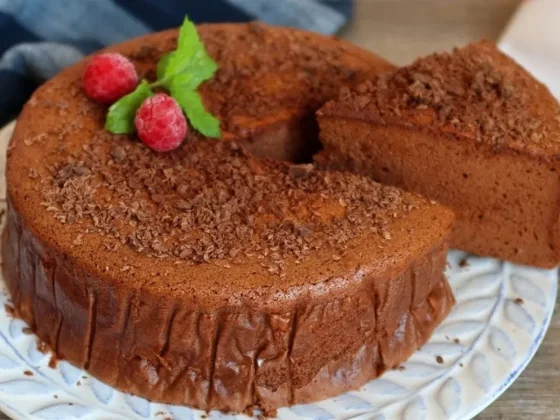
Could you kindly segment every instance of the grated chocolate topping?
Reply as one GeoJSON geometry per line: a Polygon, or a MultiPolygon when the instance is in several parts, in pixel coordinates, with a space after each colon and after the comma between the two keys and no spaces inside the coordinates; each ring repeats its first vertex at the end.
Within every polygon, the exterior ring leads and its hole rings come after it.
{"type": "Polygon", "coordinates": [[[113,252],[125,245],[140,253],[157,258],[175,257],[192,263],[213,262],[226,267],[252,256],[262,260],[263,267],[273,274],[281,274],[288,257],[293,257],[297,264],[316,250],[331,249],[334,262],[341,259],[350,240],[364,233],[379,235],[380,243],[392,239],[388,221],[402,216],[414,208],[412,200],[395,188],[382,186],[362,177],[344,173],[319,171],[311,165],[297,165],[252,157],[235,142],[191,141],[172,153],[157,154],[134,140],[124,138],[118,139],[102,130],[79,152],[64,155],[49,168],[49,174],[41,179],[41,191],[46,209],[62,224],[79,224],[84,231],[75,238],[73,244],[80,247],[89,232],[106,236],[105,248],[113,252]]]}
{"type": "Polygon", "coordinates": [[[338,101],[329,103],[320,111],[325,115],[343,112],[364,115],[387,122],[391,121],[403,124],[426,126],[472,138],[476,141],[487,143],[498,150],[506,146],[516,149],[543,150],[559,147],[560,136],[552,134],[560,131],[560,107],[547,90],[522,68],[499,51],[493,42],[482,41],[448,53],[439,53],[419,59],[410,65],[360,84],[351,92],[347,87],[341,90],[338,101]]]}

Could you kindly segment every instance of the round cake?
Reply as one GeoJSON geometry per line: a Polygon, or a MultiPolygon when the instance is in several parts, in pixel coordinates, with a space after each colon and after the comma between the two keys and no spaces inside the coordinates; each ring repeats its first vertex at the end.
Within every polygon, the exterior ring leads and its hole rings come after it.
{"type": "MultiPolygon", "coordinates": [[[[103,128],[107,107],[88,101],[81,89],[80,80],[86,60],[66,70],[40,88],[23,109],[9,145],[7,167],[8,213],[2,248],[4,274],[16,312],[59,357],[65,359],[112,386],[155,401],[218,410],[241,412],[259,408],[269,415],[278,407],[325,398],[357,387],[407,359],[427,338],[452,307],[453,297],[443,273],[453,217],[452,211],[416,196],[349,173],[319,170],[303,163],[318,146],[313,112],[340,89],[392,67],[378,57],[341,41],[299,31],[255,24],[199,26],[199,34],[220,70],[200,89],[207,108],[222,121],[223,140],[202,139],[191,130],[182,147],[170,153],[155,153],[132,136],[111,134],[103,128]]],[[[136,39],[110,48],[129,57],[145,76],[154,71],[159,57],[176,46],[176,30],[136,39]]]]}

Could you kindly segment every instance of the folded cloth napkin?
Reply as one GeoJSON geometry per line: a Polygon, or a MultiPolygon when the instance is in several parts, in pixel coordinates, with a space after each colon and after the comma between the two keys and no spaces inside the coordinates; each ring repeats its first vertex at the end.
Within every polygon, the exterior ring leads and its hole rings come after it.
{"type": "Polygon", "coordinates": [[[82,57],[107,45],[146,33],[180,25],[186,14],[195,22],[237,22],[260,20],[273,24],[300,28],[331,35],[338,31],[352,15],[352,0],[0,0],[0,127],[15,116],[28,97],[39,84],[56,74],[59,70],[77,61],[82,57]]]}
{"type": "Polygon", "coordinates": [[[500,43],[502,50],[512,57],[549,88],[553,95],[560,100],[560,26],[557,21],[560,16],[560,0],[525,0],[520,6],[501,38],[500,43]]]}

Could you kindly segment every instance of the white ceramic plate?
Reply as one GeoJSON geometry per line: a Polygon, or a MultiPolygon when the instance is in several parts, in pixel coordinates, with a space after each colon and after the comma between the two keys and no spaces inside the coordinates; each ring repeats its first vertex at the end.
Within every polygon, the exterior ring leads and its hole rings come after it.
{"type": "MultiPolygon", "coordinates": [[[[314,420],[347,419],[411,419],[468,419],[473,417],[498,397],[517,377],[530,361],[542,340],[551,319],[557,292],[557,271],[524,267],[492,259],[469,256],[459,251],[451,251],[448,256],[449,267],[447,273],[458,303],[447,319],[436,331],[431,340],[406,363],[403,370],[391,371],[356,391],[313,404],[281,409],[277,415],[282,419],[310,419],[314,420]]],[[[4,307],[9,300],[3,285],[0,289],[0,409],[15,419],[82,419],[95,420],[122,419],[201,419],[204,413],[196,410],[153,403],[114,390],[65,362],[60,362],[54,369],[49,367],[50,357],[38,351],[36,338],[24,332],[25,323],[6,314],[4,307]]],[[[0,204],[5,205],[4,157],[0,161],[0,204]]],[[[0,150],[5,150],[11,126],[0,132],[0,150]]],[[[226,415],[212,412],[210,418],[248,419],[244,416],[226,415]]]]}

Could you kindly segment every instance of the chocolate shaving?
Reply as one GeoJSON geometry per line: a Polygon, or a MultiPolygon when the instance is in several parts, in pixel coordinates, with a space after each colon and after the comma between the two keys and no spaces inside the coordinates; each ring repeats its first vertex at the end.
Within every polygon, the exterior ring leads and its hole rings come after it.
{"type": "Polygon", "coordinates": [[[307,178],[311,172],[314,168],[312,164],[304,164],[300,165],[292,165],[291,164],[289,172],[292,177],[296,178],[307,178]]]}
{"type": "Polygon", "coordinates": [[[111,157],[117,162],[120,162],[126,158],[126,152],[123,146],[113,146],[110,153],[111,157]]]}

